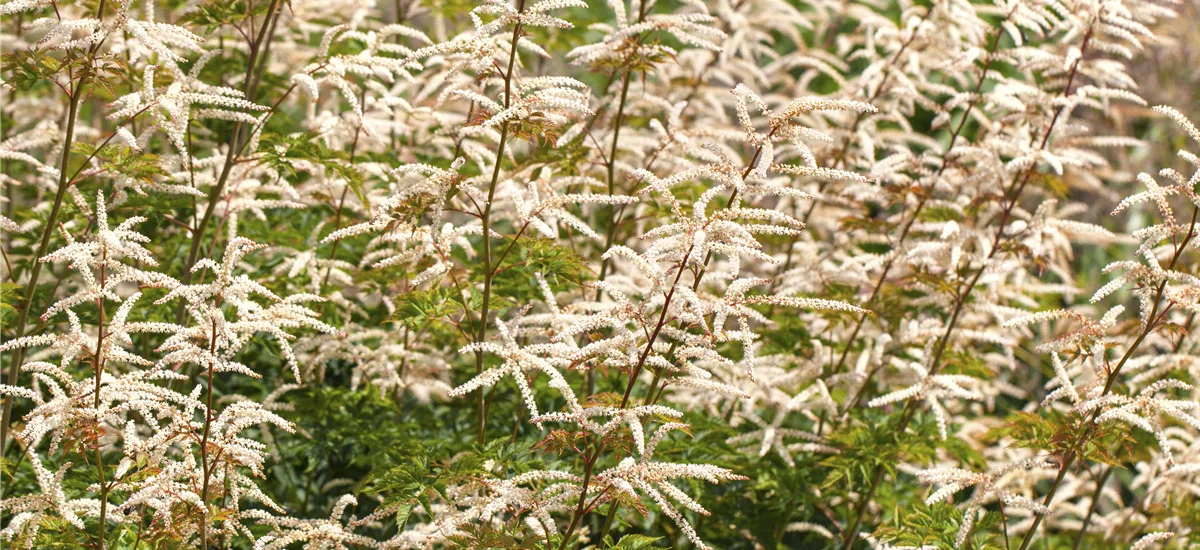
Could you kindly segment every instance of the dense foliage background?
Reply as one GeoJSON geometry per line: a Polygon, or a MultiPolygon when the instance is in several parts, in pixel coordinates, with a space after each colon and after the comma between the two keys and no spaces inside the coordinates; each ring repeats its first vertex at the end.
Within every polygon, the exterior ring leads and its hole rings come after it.
{"type": "Polygon", "coordinates": [[[0,123],[4,404],[0,538],[17,548],[122,548],[812,548],[1186,548],[1200,525],[1200,453],[1195,326],[1200,309],[1197,130],[1186,119],[1199,116],[1197,4],[1149,0],[613,0],[371,1],[339,0],[7,0],[2,13],[0,123]]]}

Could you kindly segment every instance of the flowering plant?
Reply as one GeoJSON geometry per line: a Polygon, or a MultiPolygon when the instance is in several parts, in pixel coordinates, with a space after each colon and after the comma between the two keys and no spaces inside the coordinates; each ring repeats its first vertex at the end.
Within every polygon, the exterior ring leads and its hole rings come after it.
{"type": "Polygon", "coordinates": [[[11,0],[1,3],[0,142],[3,229],[0,542],[19,548],[657,548],[1183,548],[1200,528],[1200,349],[1193,334],[1200,309],[1200,133],[1167,89],[1139,87],[1148,60],[1183,50],[1188,36],[1171,23],[1190,7],[1157,0],[485,0],[480,2],[11,0]]]}

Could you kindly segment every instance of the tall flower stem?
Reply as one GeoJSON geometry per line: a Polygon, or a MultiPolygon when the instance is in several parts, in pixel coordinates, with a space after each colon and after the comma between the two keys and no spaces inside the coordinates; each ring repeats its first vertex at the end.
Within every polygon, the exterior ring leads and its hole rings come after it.
{"type": "MultiPolygon", "coordinates": [[[[492,176],[489,184],[487,200],[481,213],[482,231],[484,285],[478,330],[476,338],[477,343],[486,342],[490,306],[491,288],[494,276],[491,260],[491,211],[508,137],[510,125],[506,119],[502,124],[492,176]]],[[[504,107],[509,108],[512,100],[512,84],[519,39],[521,35],[522,25],[518,22],[514,27],[511,39],[507,69],[504,74],[504,107]]],[[[481,446],[486,443],[486,395],[480,391],[477,398],[477,443],[481,446]]],[[[476,376],[483,374],[484,352],[479,349],[476,353],[476,376]]],[[[524,12],[525,0],[518,0],[518,12],[524,12]]]]}
{"type": "MultiPolygon", "coordinates": [[[[346,198],[351,186],[348,181],[340,195],[336,209],[333,224],[333,231],[337,231],[340,227],[346,198]]],[[[342,238],[338,238],[332,243],[328,258],[331,264],[326,270],[321,283],[320,288],[324,288],[328,283],[333,269],[333,262],[336,258],[337,252],[342,238]]],[[[355,163],[355,155],[357,149],[362,128],[361,124],[356,126],[349,153],[349,163],[352,168],[355,163]]],[[[359,103],[365,105],[366,88],[364,88],[361,93],[359,103]]]]}
{"type": "MultiPolygon", "coordinates": [[[[1155,289],[1151,310],[1137,336],[1108,375],[1100,396],[1096,399],[1102,399],[1110,393],[1122,369],[1145,339],[1158,327],[1160,310],[1167,283],[1165,278],[1155,289]]],[[[1076,440],[1068,447],[1069,451],[1061,459],[1058,473],[1042,502],[1043,506],[1049,507],[1067,472],[1082,456],[1084,446],[1090,438],[1098,425],[1096,421],[1104,409],[1098,407],[1086,419],[1086,423],[1078,433],[1076,440]]],[[[1197,219],[1200,214],[1200,207],[1193,207],[1188,233],[1175,249],[1171,259],[1165,269],[1168,273],[1173,270],[1179,259],[1197,233],[1197,219]]],[[[1026,550],[1032,542],[1033,536],[1043,519],[1043,515],[1036,515],[1034,520],[1023,541],[1020,550],[1026,550]]]]}
{"type": "MultiPolygon", "coordinates": [[[[902,43],[900,48],[888,59],[884,67],[884,73],[879,85],[867,98],[865,102],[873,105],[883,94],[887,90],[897,63],[907,50],[912,46],[919,35],[916,31],[928,20],[936,8],[937,0],[926,10],[916,25],[913,33],[902,43]]],[[[850,148],[854,142],[853,138],[862,122],[866,119],[868,112],[858,112],[852,121],[845,137],[834,155],[834,161],[833,168],[845,168],[850,148]]],[[[788,272],[792,265],[796,241],[796,236],[788,239],[786,246],[787,250],[784,264],[778,272],[782,275],[788,272]]],[[[809,205],[800,221],[806,225],[817,207],[818,200],[813,200],[809,205]]],[[[777,277],[772,280],[769,293],[773,293],[778,287],[781,277],[777,277]]],[[[829,182],[826,180],[819,183],[817,189],[817,195],[822,194],[829,182]]],[[[774,304],[768,310],[769,315],[774,313],[774,304]]],[[[856,93],[866,93],[861,87],[856,93]]]]}
{"type": "MultiPolygon", "coordinates": [[[[615,194],[615,174],[619,140],[630,83],[632,79],[632,69],[626,69],[623,76],[617,111],[614,117],[610,152],[607,158],[607,193],[610,197],[615,194]]],[[[610,205],[606,236],[605,250],[611,247],[615,240],[618,218],[622,209],[616,205],[610,205]]],[[[604,258],[601,263],[601,267],[598,279],[602,281],[605,280],[609,266],[609,258],[604,258]]],[[[642,2],[639,8],[637,23],[642,23],[646,15],[647,2],[642,2]]],[[[589,370],[589,385],[590,387],[591,374],[589,370]]]]}
{"type": "Polygon", "coordinates": [[[97,542],[98,550],[104,550],[105,546],[106,522],[109,487],[105,478],[104,465],[100,439],[103,435],[102,419],[99,415],[101,404],[101,388],[106,355],[104,351],[105,341],[105,324],[106,316],[103,290],[106,284],[106,273],[107,247],[103,247],[102,252],[99,282],[101,293],[96,299],[98,316],[96,348],[93,359],[94,380],[93,397],[93,407],[97,414],[97,438],[94,449],[100,492],[99,532],[97,542]]]}
{"type": "MultiPolygon", "coordinates": [[[[898,253],[913,226],[921,214],[939,179],[950,165],[950,155],[969,119],[972,111],[978,104],[983,86],[998,48],[1004,29],[998,28],[995,32],[979,78],[972,92],[970,100],[958,124],[954,130],[941,160],[940,167],[931,177],[927,186],[923,188],[917,204],[902,226],[900,234],[893,246],[894,252],[885,263],[870,295],[861,307],[868,309],[879,296],[890,272],[899,257],[898,253]]],[[[846,362],[852,346],[869,315],[865,312],[860,315],[832,372],[839,373],[846,362]]],[[[869,376],[860,384],[859,389],[847,403],[846,411],[854,408],[863,395],[871,380],[869,376]]],[[[1004,22],[1011,17],[1010,13],[1004,22]]]]}
{"type": "MultiPolygon", "coordinates": [[[[664,302],[654,329],[649,335],[645,346],[634,367],[630,372],[619,408],[623,410],[627,407],[637,380],[661,331],[667,323],[668,313],[686,265],[687,258],[691,257],[695,245],[693,243],[676,266],[675,277],[664,298],[664,302]]],[[[570,523],[558,550],[565,550],[574,532],[587,512],[586,503],[594,468],[605,446],[603,440],[599,441],[591,455],[587,455],[585,439],[584,456],[584,476],[578,502],[570,523]]],[[[693,291],[698,287],[712,255],[711,248],[701,263],[701,268],[693,282],[693,291]]],[[[763,146],[760,144],[741,176],[743,180],[748,176],[762,154],[763,146]]],[[[615,501],[610,507],[605,523],[610,527],[617,510],[615,501]]],[[[726,208],[736,202],[738,194],[735,188],[731,193],[726,208]]],[[[651,387],[647,399],[652,399],[657,377],[651,387]]],[[[769,140],[774,136],[776,128],[765,138],[769,140]]]]}
{"type": "Polygon", "coordinates": [[[214,393],[214,372],[217,360],[215,355],[216,349],[218,324],[214,313],[211,322],[211,336],[208,359],[205,415],[200,447],[202,472],[202,487],[201,494],[202,514],[200,526],[202,548],[208,549],[208,497],[211,475],[216,464],[210,464],[208,454],[208,440],[210,435],[213,418],[212,412],[214,393]]]}
{"type": "MultiPolygon", "coordinates": [[[[945,330],[935,346],[928,370],[930,376],[936,375],[942,366],[942,359],[970,294],[975,288],[991,261],[1001,250],[1000,246],[1012,214],[1036,167],[1036,163],[1031,163],[1024,171],[1015,176],[1013,182],[1004,189],[1002,202],[1004,206],[997,224],[997,229],[988,254],[982,264],[964,286],[961,282],[955,292],[954,306],[945,330]]],[[[844,533],[843,550],[851,550],[856,542],[859,528],[882,479],[885,469],[883,464],[876,466],[867,492],[854,508],[853,518],[844,533]]],[[[919,407],[917,400],[908,400],[895,431],[902,434],[915,416],[919,407]]],[[[1042,136],[1039,150],[1044,150],[1065,107],[1061,105],[1056,109],[1042,136]]],[[[1062,95],[1069,97],[1083,57],[1082,53],[1073,63],[1062,95]]],[[[1080,52],[1086,52],[1095,28],[1096,20],[1092,20],[1081,43],[1080,52]]],[[[1040,520],[1039,515],[1030,531],[1032,534],[1040,520]]]]}
{"type": "MultiPolygon", "coordinates": [[[[631,73],[627,69],[622,80],[622,86],[617,110],[613,124],[613,134],[610,153],[607,159],[607,195],[612,196],[615,192],[615,172],[619,138],[623,120],[623,116],[631,77],[631,73]]],[[[611,247],[615,239],[618,213],[618,205],[611,205],[606,208],[610,211],[606,234],[605,250],[611,247]]],[[[598,280],[605,280],[609,267],[609,261],[607,257],[602,260],[598,280]]]]}
{"type": "MultiPolygon", "coordinates": [[[[57,227],[58,217],[68,184],[67,172],[75,137],[75,128],[80,102],[86,88],[90,83],[92,73],[85,72],[79,77],[74,89],[68,94],[68,108],[66,128],[59,168],[59,174],[54,201],[42,233],[37,253],[33,259],[30,274],[30,279],[20,306],[15,331],[14,339],[24,337],[28,320],[41,270],[41,262],[37,260],[46,255],[52,233],[57,227]]],[[[5,396],[0,417],[0,458],[4,453],[9,436],[12,408],[12,397],[5,396]]],[[[26,356],[26,348],[21,348],[15,353],[7,374],[7,384],[16,385],[19,376],[20,369],[26,356]]],[[[107,39],[108,33],[90,46],[85,56],[90,62],[107,39]]],[[[100,0],[97,9],[96,19],[102,23],[106,6],[106,0],[100,0]]]]}
{"type": "Polygon", "coordinates": [[[1078,550],[1086,534],[1101,497],[1103,489],[1114,469],[1114,466],[1109,465],[1104,472],[1096,482],[1096,488],[1091,498],[1087,513],[1080,528],[1073,546],[1073,550],[1078,550]]]}
{"type": "MultiPolygon", "coordinates": [[[[198,259],[205,231],[211,220],[222,195],[237,159],[248,140],[243,140],[244,124],[239,121],[234,123],[228,139],[226,156],[219,176],[210,191],[205,211],[199,222],[192,229],[192,238],[182,278],[183,285],[190,284],[192,276],[191,268],[198,259]]],[[[275,25],[272,19],[276,19],[280,16],[279,0],[271,0],[264,24],[257,36],[249,42],[247,65],[242,88],[243,97],[252,102],[261,73],[259,63],[266,64],[266,57],[263,53],[264,48],[269,48],[269,42],[274,33],[275,25]]],[[[184,306],[181,302],[176,312],[176,323],[181,323],[184,315],[184,306]]]]}
{"type": "MultiPolygon", "coordinates": [[[[14,330],[14,339],[25,337],[25,331],[42,269],[42,263],[38,260],[47,254],[51,237],[57,226],[58,218],[67,188],[67,176],[71,153],[74,143],[76,122],[80,100],[84,90],[88,83],[88,75],[84,74],[68,97],[67,124],[60,161],[58,182],[54,200],[43,230],[37,253],[34,257],[25,293],[20,305],[18,317],[14,330]]],[[[2,456],[10,434],[10,425],[12,409],[12,397],[5,395],[3,401],[2,419],[0,417],[0,456],[2,456]]],[[[26,355],[25,347],[15,351],[7,373],[7,384],[16,385],[21,367],[26,355]]]]}

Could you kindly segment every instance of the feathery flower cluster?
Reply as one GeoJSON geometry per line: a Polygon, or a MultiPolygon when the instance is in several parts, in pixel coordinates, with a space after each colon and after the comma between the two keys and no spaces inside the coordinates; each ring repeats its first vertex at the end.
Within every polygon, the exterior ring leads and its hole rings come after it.
{"type": "Polygon", "coordinates": [[[1184,547],[1196,534],[1200,488],[1200,348],[1194,338],[1200,315],[1200,134],[1186,105],[1160,106],[1161,91],[1138,86],[1163,51],[1183,49],[1167,22],[1195,7],[1164,0],[581,0],[176,2],[0,0],[0,162],[2,417],[0,424],[0,543],[16,547],[345,548],[879,548],[1184,547]]]}

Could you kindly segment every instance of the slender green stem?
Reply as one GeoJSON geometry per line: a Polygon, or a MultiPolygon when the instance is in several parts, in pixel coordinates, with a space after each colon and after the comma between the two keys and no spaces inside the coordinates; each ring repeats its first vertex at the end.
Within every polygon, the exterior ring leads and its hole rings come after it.
{"type": "MultiPolygon", "coordinates": [[[[953,132],[941,160],[939,169],[930,179],[928,185],[924,187],[917,204],[902,227],[898,238],[893,246],[893,250],[898,252],[908,236],[913,226],[920,216],[941,176],[950,165],[950,155],[964,129],[972,111],[981,99],[981,92],[999,45],[1003,30],[997,29],[994,35],[981,72],[966,108],[959,123],[953,132]]],[[[885,263],[870,295],[861,307],[868,309],[879,296],[888,276],[900,255],[894,253],[885,263]]],[[[864,312],[859,317],[833,370],[834,374],[839,373],[846,362],[854,342],[870,313],[864,312]]],[[[870,376],[859,385],[855,397],[848,401],[851,409],[858,401],[870,383],[870,376]]]]}
{"type": "MultiPolygon", "coordinates": [[[[67,124],[59,168],[59,175],[55,197],[43,230],[37,253],[33,258],[29,281],[19,309],[18,317],[14,331],[14,339],[23,337],[39,280],[43,264],[38,260],[47,254],[52,234],[57,227],[58,218],[67,188],[67,177],[70,158],[75,136],[76,121],[80,99],[87,84],[86,74],[80,80],[69,97],[67,124]]],[[[2,456],[10,434],[10,428],[12,408],[12,397],[5,395],[3,399],[3,409],[0,421],[0,456],[2,456]]],[[[7,373],[7,384],[15,386],[26,354],[25,348],[20,348],[15,352],[7,373]]]]}
{"type": "MultiPolygon", "coordinates": [[[[489,184],[487,200],[481,213],[484,272],[484,285],[478,330],[476,338],[477,343],[486,342],[489,321],[491,288],[494,276],[491,260],[491,212],[506,147],[510,126],[506,120],[502,125],[491,179],[489,184]]],[[[507,109],[512,103],[512,84],[517,52],[517,45],[521,35],[522,25],[518,22],[514,27],[511,39],[509,60],[504,76],[504,105],[507,109]]],[[[477,443],[481,446],[486,443],[486,395],[479,391],[477,399],[478,414],[477,419],[477,443]]],[[[479,349],[476,353],[476,376],[483,373],[484,353],[479,349]]],[[[518,12],[524,12],[525,0],[518,0],[518,12]]]]}
{"type": "Polygon", "coordinates": [[[1080,528],[1073,546],[1073,550],[1079,549],[1086,534],[1101,497],[1102,492],[1105,485],[1113,471],[1114,467],[1110,465],[1096,482],[1096,487],[1091,498],[1087,513],[1080,528]]]}
{"type": "MultiPolygon", "coordinates": [[[[1036,164],[1032,163],[1021,173],[1015,176],[1013,181],[1004,191],[1002,202],[1004,205],[990,249],[982,264],[965,285],[960,284],[956,290],[953,311],[944,332],[938,340],[929,365],[929,376],[935,376],[942,366],[942,359],[968,299],[992,260],[999,252],[1012,214],[1027,184],[1032,177],[1036,164]]],[[[872,483],[865,496],[858,501],[853,522],[843,538],[843,550],[849,550],[853,548],[859,527],[882,478],[883,464],[875,467],[872,483]]],[[[915,416],[919,405],[917,400],[909,400],[904,409],[903,415],[896,431],[902,434],[915,416]]],[[[1043,136],[1038,150],[1044,150],[1065,107],[1061,105],[1056,108],[1043,136]]],[[[1069,96],[1083,56],[1072,64],[1062,96],[1069,96]]],[[[1085,53],[1092,37],[1095,26],[1094,19],[1083,38],[1080,50],[1085,53]]],[[[1041,519],[1038,515],[1029,533],[1033,533],[1041,519]]],[[[1026,543],[1031,540],[1027,533],[1026,543]]],[[[1027,547],[1023,543],[1022,550],[1027,547]]]]}
{"type": "MultiPolygon", "coordinates": [[[[661,331],[667,323],[667,316],[682,275],[686,270],[686,258],[692,256],[693,244],[675,266],[676,275],[664,298],[664,302],[654,329],[648,336],[646,344],[636,364],[629,374],[619,409],[625,409],[631,397],[633,388],[661,331]]],[[[563,550],[586,513],[586,502],[591,480],[591,473],[604,447],[604,442],[600,441],[591,456],[587,456],[585,446],[585,474],[578,503],[559,549],[563,550]]],[[[699,287],[707,266],[713,254],[710,249],[701,263],[701,269],[693,280],[692,291],[699,287]]],[[[762,153],[763,147],[761,143],[741,175],[743,181],[756,164],[762,153]]],[[[731,194],[726,204],[727,208],[737,202],[738,194],[736,188],[731,194]]],[[[615,501],[609,511],[609,515],[615,515],[617,509],[615,501]]],[[[765,139],[769,140],[775,135],[777,128],[773,128],[765,139]]],[[[647,399],[655,394],[652,387],[647,399]]],[[[656,372],[654,385],[660,376],[656,372]]]]}
{"type": "MultiPolygon", "coordinates": [[[[628,92],[632,74],[627,70],[624,75],[618,106],[613,125],[613,134],[610,152],[607,161],[607,194],[612,197],[615,193],[615,173],[619,139],[628,92]]],[[[608,205],[609,219],[606,228],[606,235],[605,250],[611,247],[615,239],[617,224],[617,217],[618,209],[617,205],[608,205]]],[[[605,280],[609,266],[609,260],[606,256],[602,260],[598,280],[605,280]]],[[[597,289],[597,296],[601,291],[597,289]]]]}
{"type": "Polygon", "coordinates": [[[602,527],[599,541],[603,541],[609,534],[620,504],[615,501],[610,504],[609,510],[602,527]]]}
{"type": "MultiPolygon", "coordinates": [[[[348,181],[342,191],[336,208],[333,226],[333,231],[337,231],[340,227],[345,202],[350,186],[348,181]]],[[[324,288],[328,284],[333,268],[333,262],[336,258],[338,248],[340,244],[341,238],[338,238],[332,243],[328,259],[330,260],[331,264],[327,269],[321,283],[320,288],[324,288]]],[[[358,125],[355,129],[354,135],[349,152],[349,163],[352,168],[355,164],[355,155],[359,141],[362,125],[358,125]]],[[[359,104],[365,104],[366,87],[365,86],[360,95],[359,104]]]]}
{"type": "Polygon", "coordinates": [[[204,549],[208,549],[208,497],[211,474],[216,464],[210,464],[208,458],[208,444],[213,418],[212,412],[214,393],[213,385],[215,368],[217,360],[215,354],[218,335],[217,319],[214,315],[211,321],[211,338],[208,357],[206,400],[205,415],[201,441],[202,488],[201,495],[202,514],[200,527],[201,533],[201,542],[204,549]]]}
{"type": "MultiPolygon", "coordinates": [[[[192,277],[191,267],[198,259],[205,231],[211,220],[229,179],[232,169],[244,146],[242,138],[245,125],[239,121],[234,123],[228,142],[228,150],[219,176],[210,191],[205,211],[199,222],[193,229],[191,242],[182,279],[182,285],[190,284],[192,277]]],[[[258,80],[261,73],[257,63],[265,63],[266,56],[260,56],[260,50],[264,45],[265,39],[274,34],[274,23],[268,23],[255,39],[251,40],[249,45],[247,65],[243,83],[243,95],[247,100],[252,101],[257,88],[258,80]]],[[[278,18],[279,0],[272,0],[267,15],[268,19],[278,18]]],[[[176,311],[176,324],[182,323],[185,305],[181,302],[176,311]]]]}
{"type": "MultiPolygon", "coordinates": [[[[107,246],[101,250],[101,258],[99,283],[102,293],[96,300],[98,313],[97,334],[97,340],[93,363],[94,372],[93,407],[99,416],[101,404],[101,390],[105,359],[104,347],[105,343],[105,306],[103,294],[107,280],[106,276],[107,246]]],[[[108,496],[109,486],[105,478],[104,465],[101,447],[103,442],[99,439],[103,436],[102,417],[98,416],[96,429],[97,437],[94,450],[100,490],[99,534],[97,541],[99,550],[104,550],[105,544],[108,496]]]]}
{"type": "Polygon", "coordinates": [[[1010,550],[1010,540],[1008,530],[1008,524],[1007,517],[1002,502],[999,508],[999,513],[1001,518],[1002,532],[1004,542],[1005,546],[1005,550],[1010,550]]]}
{"type": "MultiPolygon", "coordinates": [[[[1165,278],[1156,288],[1152,301],[1153,306],[1137,336],[1108,375],[1099,400],[1110,393],[1123,367],[1131,358],[1141,344],[1159,325],[1159,312],[1167,283],[1165,278]]],[[[1086,420],[1085,427],[1077,432],[1080,436],[1068,447],[1070,451],[1062,458],[1059,473],[1043,500],[1043,507],[1050,505],[1066,473],[1081,456],[1083,447],[1094,432],[1097,426],[1096,420],[1104,410],[1098,407],[1086,420]]],[[[1200,207],[1193,207],[1188,233],[1176,248],[1171,260],[1166,268],[1167,273],[1172,271],[1188,245],[1196,235],[1196,223],[1200,211],[1200,207]]],[[[1024,550],[1031,544],[1033,535],[1043,519],[1043,515],[1037,514],[1019,549],[1024,550]]]]}

